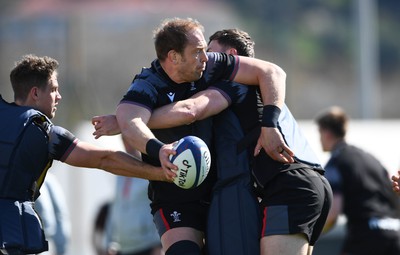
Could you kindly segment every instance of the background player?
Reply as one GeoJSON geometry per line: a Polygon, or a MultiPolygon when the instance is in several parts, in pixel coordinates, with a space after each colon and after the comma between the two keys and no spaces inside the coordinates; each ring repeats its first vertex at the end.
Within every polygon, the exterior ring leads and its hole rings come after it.
{"type": "Polygon", "coordinates": [[[347,216],[347,232],[342,249],[342,254],[366,255],[391,254],[400,254],[400,200],[392,190],[388,172],[374,156],[354,146],[347,143],[345,138],[348,126],[349,118],[342,108],[334,106],[319,114],[315,119],[319,129],[322,150],[331,152],[331,157],[326,165],[326,175],[333,188],[333,204],[326,223],[326,231],[335,225],[337,217],[342,213],[347,216]]]}

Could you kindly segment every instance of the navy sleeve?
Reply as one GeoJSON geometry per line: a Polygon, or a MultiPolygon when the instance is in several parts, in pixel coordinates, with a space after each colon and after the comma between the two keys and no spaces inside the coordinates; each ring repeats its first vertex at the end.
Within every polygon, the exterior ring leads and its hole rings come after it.
{"type": "Polygon", "coordinates": [[[61,127],[57,126],[52,126],[52,127],[49,134],[49,153],[51,158],[55,160],[65,161],[65,160],[73,149],[74,149],[78,141],[78,139],[71,133],[67,130],[61,127]]]}
{"type": "Polygon", "coordinates": [[[143,107],[151,111],[155,108],[157,96],[157,90],[148,82],[142,79],[135,79],[132,83],[126,94],[124,95],[122,101],[121,99],[120,103],[129,103],[138,105],[143,107]]]}
{"type": "Polygon", "coordinates": [[[204,73],[204,78],[206,79],[207,83],[212,84],[220,80],[233,80],[237,73],[239,65],[239,58],[236,56],[225,54],[226,53],[207,52],[208,59],[206,69],[204,73]]]}

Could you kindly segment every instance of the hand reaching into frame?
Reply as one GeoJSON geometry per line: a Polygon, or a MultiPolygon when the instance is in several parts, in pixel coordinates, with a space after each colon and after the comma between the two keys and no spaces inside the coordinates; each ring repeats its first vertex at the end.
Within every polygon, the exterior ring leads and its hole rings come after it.
{"type": "Polygon", "coordinates": [[[92,124],[96,130],[92,133],[95,137],[95,139],[97,139],[104,135],[111,136],[120,134],[120,130],[116,117],[116,115],[104,115],[100,116],[94,116],[92,119],[92,124]]]}

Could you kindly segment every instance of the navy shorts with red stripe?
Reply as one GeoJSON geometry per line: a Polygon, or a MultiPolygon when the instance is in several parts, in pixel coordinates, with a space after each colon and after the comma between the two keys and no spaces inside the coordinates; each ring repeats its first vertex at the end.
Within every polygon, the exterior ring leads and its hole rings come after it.
{"type": "Polygon", "coordinates": [[[304,233],[307,237],[310,245],[314,245],[321,233],[327,217],[332,201],[332,190],[326,178],[318,172],[310,168],[300,168],[280,173],[265,185],[261,196],[262,199],[261,204],[263,211],[262,232],[262,236],[295,234],[304,233]]]}
{"type": "Polygon", "coordinates": [[[199,201],[190,202],[179,204],[173,204],[166,206],[161,206],[153,215],[153,219],[157,229],[160,237],[167,231],[170,229],[181,227],[188,227],[193,228],[199,231],[205,232],[209,205],[205,203],[199,201]]]}

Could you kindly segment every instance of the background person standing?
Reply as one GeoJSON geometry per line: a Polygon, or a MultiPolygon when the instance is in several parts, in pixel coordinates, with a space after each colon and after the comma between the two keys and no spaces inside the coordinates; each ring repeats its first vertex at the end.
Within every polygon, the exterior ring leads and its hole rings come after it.
{"type": "Polygon", "coordinates": [[[348,126],[349,118],[343,109],[335,106],[324,111],[315,118],[318,126],[323,151],[331,151],[331,157],[326,165],[326,176],[332,186],[334,199],[325,227],[325,231],[329,231],[335,224],[338,216],[342,213],[347,217],[347,232],[342,249],[342,254],[363,255],[390,255],[400,254],[400,201],[393,191],[388,172],[374,156],[346,142],[345,138],[348,126]]]}
{"type": "Polygon", "coordinates": [[[106,220],[105,231],[106,245],[109,252],[113,250],[115,252],[108,254],[127,255],[152,255],[161,254],[161,242],[154,224],[152,218],[149,205],[150,202],[147,196],[147,191],[148,181],[143,179],[118,176],[117,179],[114,199],[111,201],[109,211],[106,220]]]}

